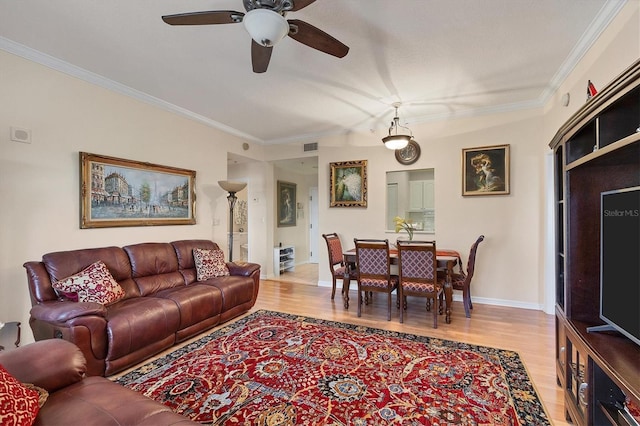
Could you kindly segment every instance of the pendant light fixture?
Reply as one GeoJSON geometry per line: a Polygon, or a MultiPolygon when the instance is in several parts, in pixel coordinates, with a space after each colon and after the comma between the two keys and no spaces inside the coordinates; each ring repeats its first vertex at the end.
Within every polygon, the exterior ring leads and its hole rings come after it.
{"type": "Polygon", "coordinates": [[[394,103],[393,105],[395,109],[395,116],[389,128],[388,136],[381,138],[386,148],[394,150],[405,148],[413,136],[411,130],[407,127],[403,126],[399,124],[398,107],[402,104],[398,103],[394,103]],[[405,129],[409,133],[405,135],[405,129]]]}

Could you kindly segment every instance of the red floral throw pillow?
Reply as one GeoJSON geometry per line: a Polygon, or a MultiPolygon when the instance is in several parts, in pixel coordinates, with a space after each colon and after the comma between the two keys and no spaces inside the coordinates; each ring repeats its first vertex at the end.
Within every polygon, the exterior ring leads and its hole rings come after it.
{"type": "Polygon", "coordinates": [[[0,424],[4,426],[15,426],[32,425],[34,422],[40,407],[39,404],[39,395],[37,391],[29,389],[8,373],[4,367],[0,364],[0,424]]]}
{"type": "Polygon", "coordinates": [[[79,302],[94,302],[106,305],[116,302],[125,296],[125,292],[112,276],[104,262],[99,261],[94,263],[79,273],[53,283],[52,286],[59,292],[66,294],[77,293],[79,302]]]}
{"type": "Polygon", "coordinates": [[[213,250],[196,248],[193,249],[194,261],[196,266],[197,278],[198,281],[204,281],[214,277],[227,276],[231,275],[224,259],[224,253],[220,250],[213,250]]]}

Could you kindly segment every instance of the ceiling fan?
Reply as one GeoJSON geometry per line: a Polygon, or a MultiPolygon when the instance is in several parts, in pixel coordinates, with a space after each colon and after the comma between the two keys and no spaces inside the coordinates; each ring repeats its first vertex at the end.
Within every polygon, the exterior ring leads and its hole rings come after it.
{"type": "Polygon", "coordinates": [[[303,21],[295,19],[285,19],[285,15],[289,12],[303,9],[317,0],[242,0],[247,13],[225,10],[193,12],[162,16],[163,21],[171,25],[201,25],[243,23],[252,38],[251,53],[253,72],[258,73],[263,73],[267,70],[271,57],[273,46],[286,35],[303,44],[328,54],[341,58],[348,53],[349,47],[323,31],[303,21]]]}

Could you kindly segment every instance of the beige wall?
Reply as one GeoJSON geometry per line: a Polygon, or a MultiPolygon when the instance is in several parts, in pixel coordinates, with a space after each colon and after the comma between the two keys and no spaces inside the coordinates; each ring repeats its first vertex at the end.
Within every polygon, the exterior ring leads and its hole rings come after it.
{"type": "MultiPolygon", "coordinates": [[[[353,238],[387,238],[394,242],[399,234],[385,233],[386,171],[393,170],[435,168],[436,233],[424,237],[436,240],[438,247],[456,249],[467,258],[471,244],[483,233],[486,238],[479,249],[476,275],[474,279],[474,294],[491,302],[534,308],[540,308],[538,292],[541,272],[537,236],[542,225],[538,197],[543,182],[540,176],[543,158],[540,154],[541,131],[539,125],[541,113],[538,109],[513,113],[449,121],[430,125],[411,125],[412,131],[422,150],[420,159],[409,167],[401,166],[395,159],[394,152],[383,147],[378,138],[364,135],[360,141],[352,134],[350,142],[342,146],[322,147],[319,155],[320,211],[320,229],[322,233],[337,232],[341,237],[344,246],[353,247],[353,238]],[[461,197],[461,148],[511,144],[511,194],[503,196],[461,197]],[[368,208],[329,208],[329,162],[347,160],[368,160],[368,208]],[[363,148],[364,138],[374,141],[375,145],[363,148]],[[512,271],[517,271],[518,279],[514,280],[512,271]]],[[[330,282],[330,276],[326,264],[320,266],[320,281],[330,282]]],[[[327,253],[322,253],[321,262],[327,262],[327,253]]]]}
{"type": "MultiPolygon", "coordinates": [[[[44,253],[52,251],[152,241],[169,241],[186,238],[206,238],[216,240],[225,250],[228,206],[225,192],[217,186],[217,181],[227,178],[226,151],[242,152],[242,140],[204,125],[77,79],[0,50],[0,184],[2,199],[0,211],[0,321],[20,320],[25,327],[25,342],[31,339],[28,321],[30,306],[23,263],[29,260],[39,260],[44,253]],[[87,152],[196,170],[197,225],[95,229],[79,229],[79,151],[87,152]],[[9,140],[10,126],[31,129],[32,144],[15,143],[9,140]]],[[[250,152],[263,156],[261,146],[253,147],[250,152]]]]}
{"type": "MultiPolygon", "coordinates": [[[[421,124],[411,124],[411,128],[422,149],[421,160],[406,169],[436,168],[436,233],[432,236],[440,247],[457,249],[467,257],[470,244],[481,234],[487,236],[478,251],[477,268],[472,291],[476,300],[490,303],[541,309],[551,313],[553,307],[552,258],[550,266],[548,257],[553,241],[547,202],[551,192],[548,156],[550,152],[548,144],[557,130],[586,100],[586,83],[590,78],[600,89],[640,57],[640,2],[628,2],[546,104],[540,109],[421,124]],[[461,148],[491,145],[511,144],[511,194],[507,196],[461,197],[461,148]],[[571,93],[571,101],[568,107],[561,106],[561,96],[567,92],[571,93]]],[[[320,140],[319,165],[320,233],[339,232],[345,246],[353,246],[353,237],[364,237],[396,239],[398,234],[384,232],[385,186],[385,171],[404,169],[395,160],[393,153],[381,147],[380,138],[384,135],[352,134],[320,140]],[[329,208],[329,162],[365,159],[369,162],[369,193],[368,208],[329,208]]],[[[330,285],[331,280],[327,265],[326,249],[320,256],[320,285],[330,285]]]]}
{"type": "MultiPolygon", "coordinates": [[[[211,238],[226,247],[227,209],[226,195],[216,184],[227,177],[226,151],[259,159],[237,174],[248,181],[250,260],[269,266],[262,274],[272,274],[272,247],[282,236],[275,227],[274,185],[278,178],[268,160],[304,156],[301,147],[264,147],[253,144],[248,151],[242,151],[242,139],[9,54],[0,50],[0,196],[0,321],[22,320],[26,342],[32,339],[27,325],[30,306],[22,262],[36,260],[48,251],[191,238],[211,238]],[[79,230],[78,151],[88,152],[196,170],[197,225],[79,230]],[[9,141],[10,126],[31,129],[31,145],[9,141]]],[[[546,219],[545,159],[549,150],[547,145],[557,128],[584,102],[587,78],[600,88],[640,56],[640,2],[630,0],[544,108],[410,126],[422,148],[422,158],[410,168],[436,168],[436,239],[440,247],[455,248],[466,254],[472,241],[482,232],[488,239],[479,248],[477,273],[472,291],[477,300],[539,309],[547,297],[544,274],[546,219]],[[462,148],[507,143],[511,145],[511,194],[506,196],[461,197],[460,152],[462,148]],[[564,92],[571,92],[572,102],[568,108],[559,106],[559,99],[564,92]]],[[[353,134],[320,140],[318,181],[320,212],[320,233],[337,231],[348,246],[355,236],[386,237],[393,241],[398,235],[384,233],[384,172],[401,169],[391,152],[380,146],[380,135],[353,134]],[[327,208],[329,162],[362,159],[369,160],[369,208],[327,208]]],[[[326,252],[320,249],[320,284],[328,283],[326,252]]]]}

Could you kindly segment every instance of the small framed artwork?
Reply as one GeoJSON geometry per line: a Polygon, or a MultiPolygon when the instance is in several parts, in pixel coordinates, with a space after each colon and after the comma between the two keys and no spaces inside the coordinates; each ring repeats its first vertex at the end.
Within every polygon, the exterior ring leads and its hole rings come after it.
{"type": "Polygon", "coordinates": [[[330,163],[330,207],[367,207],[367,160],[361,160],[357,161],[350,161],[330,163]]]}
{"type": "Polygon", "coordinates": [[[466,148],[462,150],[462,195],[467,196],[490,195],[505,195],[510,193],[510,144],[471,148],[466,148]]]}
{"type": "Polygon", "coordinates": [[[282,181],[277,181],[277,212],[278,220],[277,227],[287,227],[296,226],[296,184],[282,181]]]}
{"type": "Polygon", "coordinates": [[[195,171],[190,170],[80,152],[80,207],[80,228],[95,228],[137,226],[195,224],[195,171]]]}

